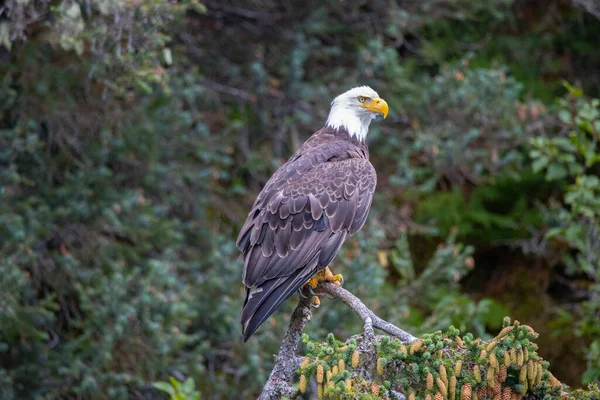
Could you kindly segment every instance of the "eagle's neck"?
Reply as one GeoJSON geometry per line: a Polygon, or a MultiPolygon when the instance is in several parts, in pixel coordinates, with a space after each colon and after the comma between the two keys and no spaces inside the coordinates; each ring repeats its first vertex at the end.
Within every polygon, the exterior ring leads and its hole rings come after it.
{"type": "Polygon", "coordinates": [[[355,137],[360,142],[365,142],[369,127],[370,124],[375,115],[366,114],[363,116],[358,116],[353,110],[341,105],[334,104],[331,109],[326,125],[334,129],[347,131],[350,137],[355,137]]]}

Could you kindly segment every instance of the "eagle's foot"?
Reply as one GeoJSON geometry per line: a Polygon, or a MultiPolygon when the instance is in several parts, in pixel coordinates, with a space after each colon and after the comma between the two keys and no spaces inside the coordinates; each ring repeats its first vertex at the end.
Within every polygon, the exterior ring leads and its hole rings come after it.
{"type": "Polygon", "coordinates": [[[317,273],[310,279],[307,282],[302,289],[307,291],[309,295],[313,296],[312,299],[312,306],[316,308],[320,307],[320,299],[314,290],[320,283],[325,282],[329,282],[337,285],[342,286],[343,282],[343,278],[341,274],[335,274],[335,276],[327,266],[326,268],[321,271],[317,273]]]}
{"type": "Polygon", "coordinates": [[[335,274],[335,276],[327,266],[325,269],[321,271],[316,274],[308,281],[306,285],[310,288],[315,289],[319,283],[324,282],[329,282],[337,285],[342,287],[343,281],[343,276],[340,274],[335,274]]]}
{"type": "Polygon", "coordinates": [[[313,296],[311,300],[312,300],[312,307],[317,308],[321,307],[320,306],[320,298],[317,296],[313,296]]]}

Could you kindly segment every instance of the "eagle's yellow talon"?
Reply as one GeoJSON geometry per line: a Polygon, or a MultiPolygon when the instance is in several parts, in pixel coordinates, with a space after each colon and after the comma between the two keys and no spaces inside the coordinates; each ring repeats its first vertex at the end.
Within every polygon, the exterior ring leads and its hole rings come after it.
{"type": "Polygon", "coordinates": [[[310,286],[313,290],[317,287],[319,283],[324,282],[329,282],[341,286],[343,281],[343,275],[339,274],[334,275],[327,266],[325,269],[317,273],[311,278],[307,281],[306,285],[310,286]]]}
{"type": "Polygon", "coordinates": [[[312,301],[312,306],[316,308],[318,308],[320,305],[320,298],[317,296],[313,296],[312,301]]]}
{"type": "Polygon", "coordinates": [[[318,286],[319,282],[320,282],[318,276],[321,273],[317,273],[313,278],[309,279],[308,283],[307,281],[307,285],[308,285],[314,289],[318,286]]]}
{"type": "Polygon", "coordinates": [[[333,276],[331,282],[334,284],[339,285],[337,286],[342,286],[343,277],[341,274],[337,274],[333,276]]]}
{"type": "Polygon", "coordinates": [[[323,271],[325,275],[324,281],[328,282],[341,286],[343,281],[343,276],[340,274],[336,274],[334,275],[329,268],[330,267],[326,267],[324,271],[323,271]]]}

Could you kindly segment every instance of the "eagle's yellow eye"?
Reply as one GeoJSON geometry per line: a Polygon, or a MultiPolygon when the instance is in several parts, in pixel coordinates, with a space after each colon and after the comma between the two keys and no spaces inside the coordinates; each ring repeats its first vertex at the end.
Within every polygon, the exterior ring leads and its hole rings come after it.
{"type": "Polygon", "coordinates": [[[362,96],[358,97],[359,102],[363,103],[364,101],[365,103],[366,98],[362,96]]]}

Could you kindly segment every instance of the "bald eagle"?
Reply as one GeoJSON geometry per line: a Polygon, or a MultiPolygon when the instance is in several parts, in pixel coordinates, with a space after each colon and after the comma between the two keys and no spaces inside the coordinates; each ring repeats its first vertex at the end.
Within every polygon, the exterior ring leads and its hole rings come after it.
{"type": "Polygon", "coordinates": [[[387,117],[388,105],[374,90],[366,86],[354,88],[336,97],[331,104],[331,109],[325,126],[313,134],[284,165],[279,168],[268,181],[258,196],[238,236],[237,245],[244,257],[243,282],[247,291],[241,318],[244,342],[248,340],[281,303],[288,298],[314,275],[325,269],[332,276],[327,266],[335,257],[346,239],[361,229],[367,218],[376,184],[376,173],[370,162],[366,138],[371,121],[379,114],[387,117]]]}

